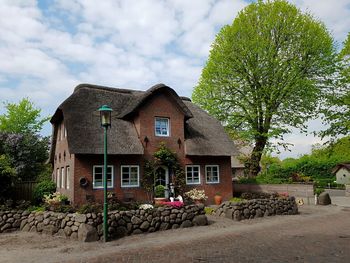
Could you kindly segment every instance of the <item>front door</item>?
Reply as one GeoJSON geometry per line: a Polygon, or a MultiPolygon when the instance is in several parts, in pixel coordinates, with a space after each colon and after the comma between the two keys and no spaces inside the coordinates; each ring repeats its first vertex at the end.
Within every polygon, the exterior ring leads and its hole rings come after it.
{"type": "Polygon", "coordinates": [[[168,187],[169,181],[169,171],[167,167],[163,166],[159,166],[156,170],[155,182],[155,186],[159,185],[163,185],[164,186],[166,190],[165,189],[164,197],[168,198],[169,196],[169,191],[168,187]]]}

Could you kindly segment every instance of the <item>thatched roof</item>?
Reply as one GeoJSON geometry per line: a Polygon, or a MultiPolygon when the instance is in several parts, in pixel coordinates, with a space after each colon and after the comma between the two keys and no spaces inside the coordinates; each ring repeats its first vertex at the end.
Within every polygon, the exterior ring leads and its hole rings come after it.
{"type": "Polygon", "coordinates": [[[196,105],[189,101],[184,101],[185,105],[189,108],[193,115],[193,118],[189,119],[185,124],[185,151],[186,155],[209,156],[229,156],[236,155],[236,150],[232,140],[228,136],[225,132],[223,127],[220,122],[203,110],[196,105]]]}
{"type": "Polygon", "coordinates": [[[350,171],[350,163],[341,163],[337,165],[335,166],[337,167],[333,168],[332,173],[334,174],[338,172],[341,168],[345,168],[346,170],[350,171]]]}
{"type": "MultiPolygon", "coordinates": [[[[127,154],[138,155],[143,154],[144,150],[132,121],[133,116],[143,104],[155,94],[162,93],[172,98],[184,115],[186,123],[185,128],[185,147],[187,155],[194,155],[229,156],[235,153],[235,149],[232,142],[225,133],[222,126],[218,121],[196,106],[186,98],[180,98],[174,90],[162,84],[155,85],[146,91],[141,91],[106,87],[88,84],[80,84],[75,89],[72,95],[65,100],[58,108],[51,119],[52,124],[59,123],[63,118],[66,126],[68,143],[70,153],[77,154],[103,154],[103,135],[101,128],[98,124],[100,122],[97,110],[101,105],[108,105],[113,109],[112,122],[112,127],[108,130],[109,134],[114,136],[108,136],[108,154],[127,154]]],[[[57,128],[53,134],[50,160],[52,163],[54,156],[57,128]]]]}

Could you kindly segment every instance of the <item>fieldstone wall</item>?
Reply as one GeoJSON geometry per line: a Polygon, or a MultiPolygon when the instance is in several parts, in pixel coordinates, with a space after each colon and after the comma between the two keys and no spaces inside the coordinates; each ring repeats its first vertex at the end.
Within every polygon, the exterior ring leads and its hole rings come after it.
{"type": "MultiPolygon", "coordinates": [[[[103,218],[101,213],[89,213],[85,214],[71,213],[39,212],[18,211],[13,210],[11,211],[0,211],[0,232],[8,232],[16,230],[36,232],[52,235],[57,235],[76,240],[87,242],[100,240],[103,234],[103,218]]],[[[128,235],[159,231],[163,230],[189,227],[207,225],[208,221],[204,211],[204,205],[191,205],[180,208],[166,207],[159,207],[154,209],[148,210],[114,211],[108,213],[108,227],[109,237],[113,239],[122,237],[128,235]]]]}
{"type": "Polygon", "coordinates": [[[234,220],[239,221],[245,219],[251,219],[259,217],[269,216],[276,215],[292,215],[298,213],[298,207],[293,196],[288,198],[282,198],[260,199],[256,199],[240,202],[224,202],[214,211],[214,215],[226,217],[234,220]]]}
{"type": "Polygon", "coordinates": [[[233,193],[243,193],[247,192],[256,193],[286,193],[290,196],[294,196],[298,200],[302,200],[304,204],[310,205],[314,205],[314,183],[304,183],[282,184],[240,184],[233,182],[233,193]]]}

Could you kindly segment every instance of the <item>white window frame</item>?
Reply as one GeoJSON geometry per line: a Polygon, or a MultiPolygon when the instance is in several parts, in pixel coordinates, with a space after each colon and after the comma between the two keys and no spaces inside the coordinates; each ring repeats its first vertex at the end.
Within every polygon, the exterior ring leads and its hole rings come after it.
{"type": "MultiPolygon", "coordinates": [[[[200,165],[186,165],[186,172],[185,170],[186,176],[186,184],[189,185],[197,185],[201,184],[201,178],[200,165]],[[197,167],[198,169],[198,178],[199,176],[198,180],[200,181],[196,182],[189,182],[188,179],[187,175],[188,171],[187,169],[191,167],[192,168],[197,167]]],[[[192,180],[193,178],[193,169],[191,174],[192,176],[192,180]]]]}
{"type": "Polygon", "coordinates": [[[66,189],[69,189],[70,187],[69,181],[70,173],[70,166],[66,166],[66,173],[65,171],[66,179],[66,189]]]}
{"type": "Polygon", "coordinates": [[[216,184],[220,183],[220,172],[219,165],[206,165],[205,168],[205,175],[206,183],[209,184],[216,184]],[[210,181],[209,182],[207,176],[208,168],[210,167],[217,167],[218,180],[214,182],[210,181]]]}
{"type": "MultiPolygon", "coordinates": [[[[120,174],[121,184],[121,188],[125,188],[140,187],[140,169],[139,165],[121,165],[120,174]],[[123,168],[133,168],[136,167],[137,169],[137,185],[127,185],[123,184],[123,168]]],[[[130,169],[129,171],[129,178],[130,176],[130,169]]],[[[130,182],[130,177],[129,180],[130,182]]]]}
{"type": "Polygon", "coordinates": [[[62,168],[60,169],[61,171],[61,175],[60,173],[61,177],[61,188],[64,189],[65,189],[65,170],[64,172],[65,168],[64,167],[60,167],[62,168]]]}
{"type": "MultiPolygon", "coordinates": [[[[93,168],[93,189],[102,189],[104,188],[103,181],[103,173],[104,165],[94,165],[93,168]],[[102,168],[102,186],[95,186],[95,168],[102,168]]],[[[108,171],[108,168],[111,168],[111,185],[109,186],[107,180],[107,188],[110,189],[114,188],[114,166],[112,165],[108,165],[107,169],[108,171]]]]}
{"type": "Polygon", "coordinates": [[[155,117],[154,128],[155,136],[162,137],[169,137],[170,135],[170,118],[164,117],[155,117]],[[166,135],[162,134],[157,134],[156,125],[157,127],[157,121],[160,120],[158,121],[162,120],[166,120],[167,122],[167,133],[166,135]]]}

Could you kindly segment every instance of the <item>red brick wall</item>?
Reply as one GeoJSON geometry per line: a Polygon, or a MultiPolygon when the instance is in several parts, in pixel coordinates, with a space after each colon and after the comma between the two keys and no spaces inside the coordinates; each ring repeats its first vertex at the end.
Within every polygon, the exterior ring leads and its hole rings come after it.
{"type": "Polygon", "coordinates": [[[138,129],[138,133],[145,150],[145,157],[149,159],[158,148],[161,142],[165,142],[168,147],[177,152],[177,155],[182,159],[184,155],[184,116],[171,97],[168,97],[163,94],[157,94],[144,104],[139,111],[139,115],[135,119],[135,125],[138,129]],[[155,133],[155,117],[160,117],[169,118],[170,122],[170,137],[156,136],[155,133]],[[147,135],[149,142],[146,144],[144,140],[147,135]],[[181,145],[177,144],[179,139],[181,140],[181,145]]]}
{"type": "Polygon", "coordinates": [[[62,122],[55,127],[56,132],[61,132],[61,136],[56,136],[56,143],[54,160],[53,169],[53,174],[52,178],[56,183],[57,187],[55,190],[68,196],[71,201],[73,198],[73,183],[74,161],[74,154],[70,154],[68,147],[67,137],[64,136],[64,122],[62,122]],[[64,168],[65,178],[66,176],[66,168],[68,165],[70,168],[70,173],[68,178],[69,182],[69,189],[67,189],[66,183],[63,188],[59,185],[57,185],[57,169],[60,169],[61,174],[61,168],[64,168]],[[57,130],[58,126],[59,127],[58,131],[57,130]]]}
{"type": "MultiPolygon", "coordinates": [[[[92,195],[95,197],[95,201],[99,202],[103,202],[103,189],[93,189],[93,165],[103,165],[103,156],[93,155],[76,155],[75,161],[74,192],[74,198],[73,202],[76,204],[81,204],[86,203],[87,199],[87,195],[92,195]],[[88,187],[81,187],[79,183],[79,179],[84,176],[89,182],[88,187]]],[[[140,165],[140,180],[143,172],[143,162],[141,156],[113,156],[109,155],[107,161],[108,165],[113,165],[114,173],[114,188],[108,189],[108,192],[114,192],[119,200],[124,200],[128,196],[132,195],[135,200],[147,200],[147,193],[140,187],[135,187],[121,188],[121,165],[140,165]]]]}
{"type": "Polygon", "coordinates": [[[214,204],[214,195],[219,192],[223,196],[223,201],[231,199],[233,193],[232,188],[231,166],[230,157],[207,157],[193,156],[185,158],[185,165],[200,165],[200,184],[196,185],[187,185],[188,189],[196,188],[200,189],[204,189],[206,194],[208,197],[206,204],[214,204]],[[219,183],[206,183],[205,166],[207,165],[219,165],[219,183]]]}

